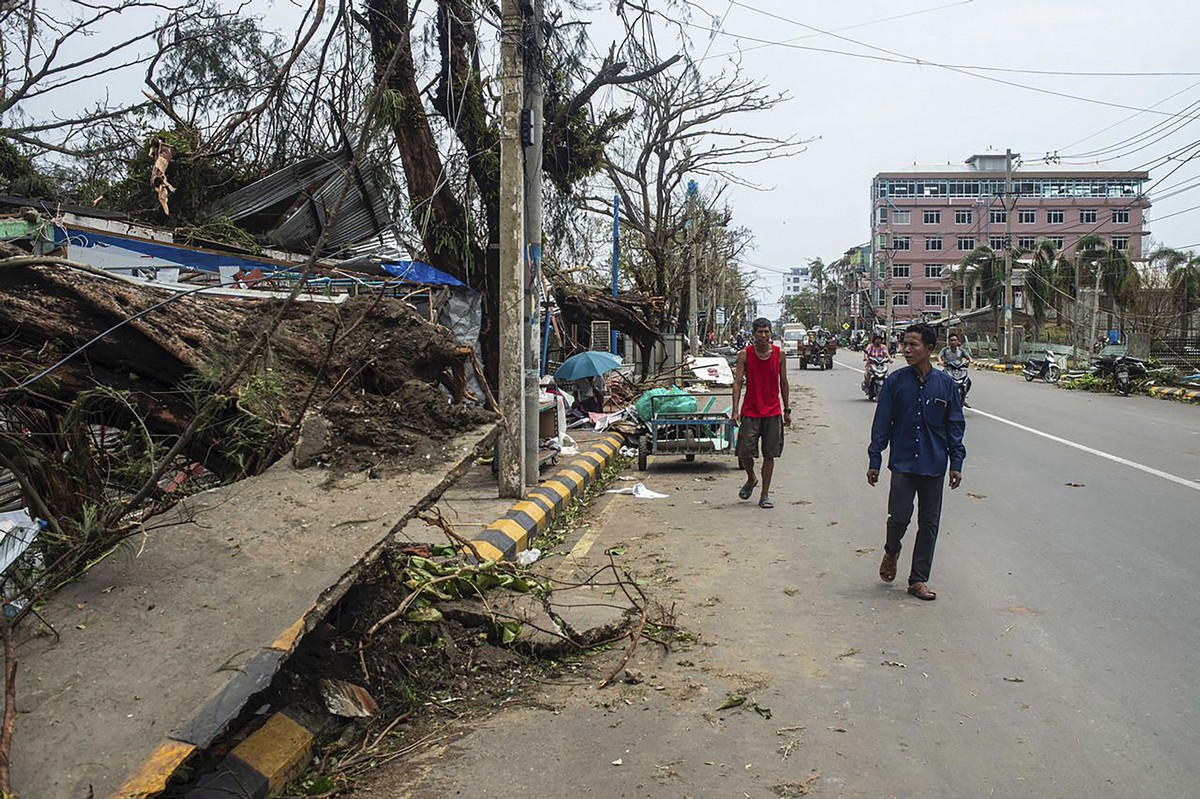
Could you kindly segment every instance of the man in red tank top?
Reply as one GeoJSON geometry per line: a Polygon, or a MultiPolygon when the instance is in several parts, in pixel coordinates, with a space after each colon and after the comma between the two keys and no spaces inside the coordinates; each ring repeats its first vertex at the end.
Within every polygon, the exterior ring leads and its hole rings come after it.
{"type": "Polygon", "coordinates": [[[759,507],[768,509],[775,507],[769,494],[775,459],[781,456],[784,442],[783,426],[790,426],[789,390],[785,358],[779,347],[772,343],[771,324],[766,318],[757,318],[752,325],[752,344],[739,353],[733,388],[733,423],[738,426],[737,451],[740,466],[746,471],[747,480],[738,493],[741,500],[749,499],[760,482],[755,474],[754,461],[758,456],[761,443],[763,461],[759,507]]]}

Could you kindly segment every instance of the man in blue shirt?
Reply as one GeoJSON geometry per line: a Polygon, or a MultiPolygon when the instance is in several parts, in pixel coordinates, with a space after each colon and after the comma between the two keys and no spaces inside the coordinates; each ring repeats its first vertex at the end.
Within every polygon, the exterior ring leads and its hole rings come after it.
{"type": "Polygon", "coordinates": [[[889,374],[880,390],[872,427],[867,480],[872,487],[878,482],[882,451],[890,445],[888,468],[891,472],[885,552],[879,574],[886,583],[895,580],[902,541],[913,514],[915,497],[918,501],[918,526],[907,592],[925,601],[937,598],[928,583],[939,526],[945,473],[949,464],[949,483],[952,490],[961,485],[961,472],[966,453],[963,443],[965,420],[957,387],[948,375],[932,368],[931,357],[938,335],[928,324],[913,324],[906,329],[901,349],[908,366],[889,374]]]}

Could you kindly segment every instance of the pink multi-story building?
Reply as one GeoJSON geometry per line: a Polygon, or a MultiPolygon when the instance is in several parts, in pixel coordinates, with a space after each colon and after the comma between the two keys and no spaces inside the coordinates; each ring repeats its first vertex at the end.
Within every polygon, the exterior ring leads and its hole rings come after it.
{"type": "MultiPolygon", "coordinates": [[[[877,174],[872,182],[872,236],[875,300],[883,318],[897,321],[938,317],[947,312],[984,306],[979,290],[969,297],[963,281],[949,279],[953,267],[980,244],[1004,252],[1007,214],[1011,214],[1012,246],[1030,252],[1043,237],[1070,255],[1081,236],[1097,233],[1138,261],[1148,231],[1143,230],[1143,214],[1150,204],[1143,194],[1143,185],[1150,175],[1144,171],[1112,171],[1093,167],[1021,162],[1013,154],[1012,193],[1005,199],[1006,154],[991,152],[973,155],[960,165],[915,166],[877,174]]],[[[1014,307],[1023,308],[1019,278],[1014,281],[1014,307]]]]}

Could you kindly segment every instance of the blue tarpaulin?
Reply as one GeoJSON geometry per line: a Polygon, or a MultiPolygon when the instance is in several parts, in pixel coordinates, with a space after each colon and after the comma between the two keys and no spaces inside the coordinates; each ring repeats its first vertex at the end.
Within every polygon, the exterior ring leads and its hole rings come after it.
{"type": "Polygon", "coordinates": [[[70,257],[94,266],[111,269],[147,267],[177,266],[216,273],[222,266],[233,267],[248,271],[255,268],[270,272],[287,267],[269,260],[203,250],[185,246],[77,228],[65,228],[69,239],[70,257]]]}
{"type": "Polygon", "coordinates": [[[450,275],[434,267],[423,263],[411,261],[382,262],[380,266],[390,274],[396,277],[417,284],[430,285],[464,286],[464,283],[450,275]]]}

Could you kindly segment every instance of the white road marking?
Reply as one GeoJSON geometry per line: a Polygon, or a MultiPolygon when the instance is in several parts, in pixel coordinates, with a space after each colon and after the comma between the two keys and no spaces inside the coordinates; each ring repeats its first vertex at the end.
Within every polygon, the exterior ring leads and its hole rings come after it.
{"type": "MultiPolygon", "coordinates": [[[[1066,439],[972,407],[965,410],[970,413],[979,415],[1087,453],[1196,490],[1200,490],[1200,482],[1182,477],[1109,453],[1066,439]]],[[[861,374],[863,370],[838,361],[838,363],[861,374]]]]}

